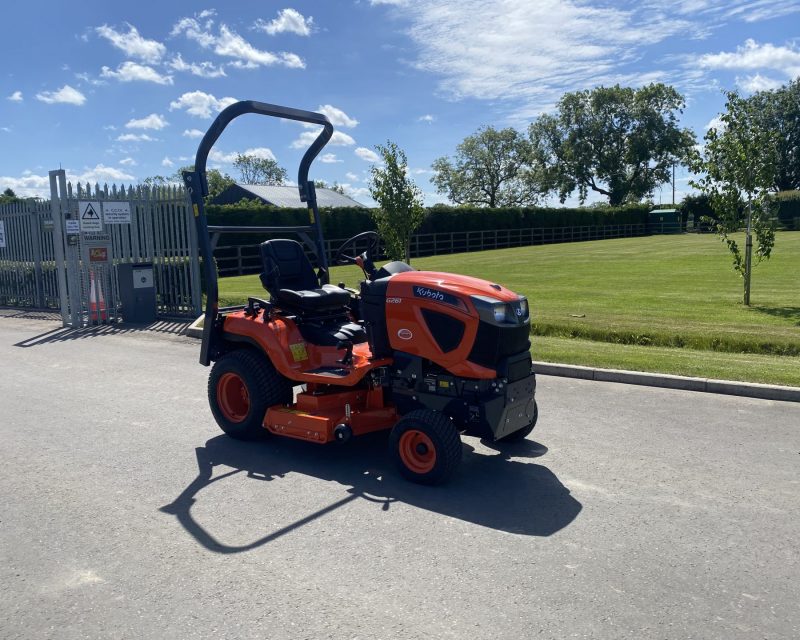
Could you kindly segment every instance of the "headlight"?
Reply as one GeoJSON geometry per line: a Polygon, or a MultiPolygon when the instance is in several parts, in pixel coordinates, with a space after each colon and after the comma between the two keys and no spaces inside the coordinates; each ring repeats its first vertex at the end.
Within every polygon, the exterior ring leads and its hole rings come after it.
{"type": "Polygon", "coordinates": [[[496,323],[504,323],[512,321],[512,311],[507,303],[495,299],[487,296],[477,295],[471,297],[480,317],[484,320],[489,321],[493,321],[496,323]]]}
{"type": "Polygon", "coordinates": [[[520,297],[519,302],[520,316],[522,320],[529,318],[529,307],[527,299],[524,297],[520,297]]]}
{"type": "Polygon", "coordinates": [[[495,321],[499,323],[507,322],[509,318],[509,311],[507,303],[496,303],[492,308],[495,321]]]}

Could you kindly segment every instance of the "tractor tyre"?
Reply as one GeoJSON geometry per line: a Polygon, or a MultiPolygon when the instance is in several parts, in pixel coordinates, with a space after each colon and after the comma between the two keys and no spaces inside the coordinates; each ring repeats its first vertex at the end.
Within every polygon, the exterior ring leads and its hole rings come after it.
{"type": "Polygon", "coordinates": [[[220,428],[228,435],[236,439],[245,440],[261,439],[269,432],[263,427],[263,420],[267,410],[271,405],[288,404],[292,401],[292,389],[288,380],[279,373],[264,355],[248,349],[243,349],[227,353],[214,363],[208,379],[208,397],[211,410],[220,428]]]}
{"type": "Polygon", "coordinates": [[[518,442],[523,440],[533,431],[538,419],[538,405],[534,400],[534,411],[532,420],[530,424],[499,439],[499,442],[518,442]]]}
{"type": "Polygon", "coordinates": [[[390,453],[401,474],[407,479],[416,483],[430,485],[442,484],[449,479],[459,466],[462,456],[462,448],[459,433],[456,427],[448,417],[440,412],[422,409],[413,411],[401,418],[392,429],[389,440],[390,453]]]}

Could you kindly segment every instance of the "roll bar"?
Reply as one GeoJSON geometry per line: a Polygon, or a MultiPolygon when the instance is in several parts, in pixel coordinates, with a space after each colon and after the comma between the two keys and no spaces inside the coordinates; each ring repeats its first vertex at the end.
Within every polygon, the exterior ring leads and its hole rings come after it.
{"type": "MultiPolygon", "coordinates": [[[[213,146],[230,122],[239,116],[251,113],[320,125],[323,129],[302,157],[298,173],[298,188],[301,201],[307,203],[310,221],[309,227],[291,227],[293,232],[314,232],[316,251],[323,278],[327,283],[327,260],[315,190],[313,181],[308,180],[309,166],[333,135],[333,126],[325,115],[313,112],[254,101],[239,101],[221,111],[209,128],[199,144],[193,171],[183,171],[183,180],[192,205],[200,252],[202,256],[207,292],[200,360],[202,365],[210,365],[212,330],[219,311],[217,274],[214,267],[213,254],[203,199],[208,193],[206,167],[208,156],[213,146]]],[[[263,232],[285,231],[283,227],[260,227],[263,232]]]]}

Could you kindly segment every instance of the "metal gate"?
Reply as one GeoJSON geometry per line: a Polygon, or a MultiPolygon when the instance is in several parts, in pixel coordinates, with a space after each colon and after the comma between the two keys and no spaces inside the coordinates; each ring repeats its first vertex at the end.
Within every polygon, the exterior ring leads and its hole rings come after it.
{"type": "Polygon", "coordinates": [[[185,191],[178,187],[107,187],[78,185],[74,188],[67,182],[64,170],[50,171],[53,234],[59,283],[61,313],[64,324],[77,328],[92,324],[108,324],[120,320],[120,305],[118,265],[124,263],[152,263],[156,293],[157,315],[161,317],[196,317],[200,314],[202,298],[196,230],[185,191]]]}
{"type": "Polygon", "coordinates": [[[202,306],[202,297],[197,239],[191,208],[182,187],[118,187],[78,185],[73,189],[63,170],[50,171],[51,201],[26,200],[0,206],[0,306],[61,310],[63,325],[77,328],[93,324],[108,324],[120,320],[118,265],[125,263],[152,263],[156,294],[157,316],[161,318],[198,317],[202,306]]]}

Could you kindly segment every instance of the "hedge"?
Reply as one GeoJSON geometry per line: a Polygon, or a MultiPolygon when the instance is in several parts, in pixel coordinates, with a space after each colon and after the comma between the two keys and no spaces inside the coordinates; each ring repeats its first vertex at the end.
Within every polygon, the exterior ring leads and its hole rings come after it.
{"type": "MultiPolygon", "coordinates": [[[[550,208],[537,207],[529,208],[503,208],[453,207],[436,205],[427,209],[425,219],[417,233],[431,233],[501,229],[540,228],[634,224],[646,224],[651,205],[634,205],[622,207],[550,208]]],[[[308,213],[306,209],[285,209],[257,204],[250,201],[233,205],[210,205],[206,208],[209,225],[248,226],[287,226],[308,224],[308,213]]],[[[325,237],[331,239],[344,239],[366,230],[372,230],[376,228],[368,209],[343,207],[335,209],[322,209],[321,216],[325,237]]],[[[220,240],[220,245],[255,244],[261,239],[254,235],[225,234],[220,240]]]]}

